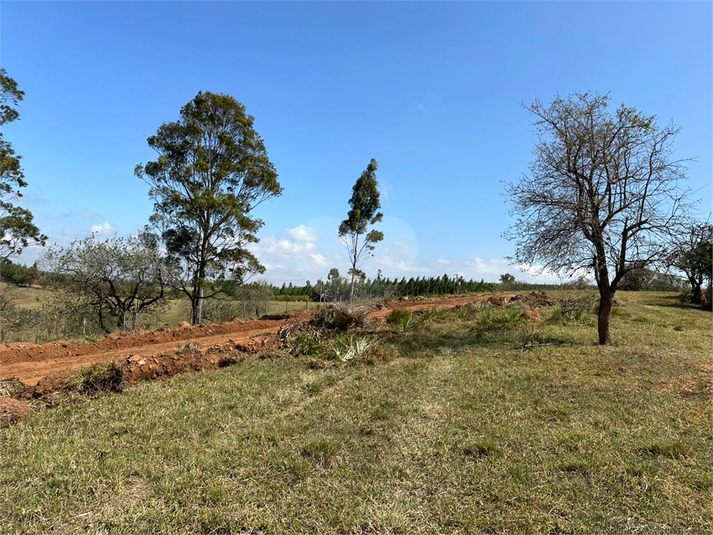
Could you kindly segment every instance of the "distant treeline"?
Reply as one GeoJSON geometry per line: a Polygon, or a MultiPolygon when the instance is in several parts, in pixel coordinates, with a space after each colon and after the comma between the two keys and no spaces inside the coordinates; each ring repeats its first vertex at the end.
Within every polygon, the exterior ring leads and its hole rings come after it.
{"type": "MultiPolygon", "coordinates": [[[[505,284],[471,280],[445,274],[441,277],[388,278],[367,279],[357,283],[355,297],[361,300],[377,299],[387,297],[450,295],[466,293],[519,290],[548,290],[558,288],[562,285],[546,284],[532,284],[516,282],[505,284]]],[[[275,300],[304,300],[330,302],[349,300],[349,279],[337,276],[326,281],[318,280],[314,285],[308,280],[304,286],[298,286],[291,283],[273,287],[275,300]]]]}
{"type": "MultiPolygon", "coordinates": [[[[383,278],[367,279],[357,282],[355,296],[361,300],[378,299],[386,297],[426,296],[499,291],[532,291],[553,290],[571,287],[584,288],[594,285],[584,279],[561,284],[537,284],[511,280],[507,282],[491,283],[444,274],[440,277],[383,278]]],[[[303,285],[283,284],[279,286],[269,284],[264,281],[236,286],[230,293],[234,299],[245,300],[245,292],[253,293],[257,290],[271,292],[276,301],[297,301],[332,302],[349,300],[349,278],[339,276],[337,269],[332,269],[326,281],[319,279],[313,285],[309,280],[303,285]]],[[[34,265],[30,267],[5,259],[0,262],[0,281],[20,285],[29,285],[40,283],[44,286],[51,286],[61,287],[67,283],[66,276],[54,273],[43,273],[34,265]]],[[[620,284],[621,290],[678,291],[685,290],[685,282],[676,276],[647,269],[642,269],[627,275],[620,284]]],[[[168,290],[167,297],[172,298],[181,297],[180,293],[168,290]]]]}

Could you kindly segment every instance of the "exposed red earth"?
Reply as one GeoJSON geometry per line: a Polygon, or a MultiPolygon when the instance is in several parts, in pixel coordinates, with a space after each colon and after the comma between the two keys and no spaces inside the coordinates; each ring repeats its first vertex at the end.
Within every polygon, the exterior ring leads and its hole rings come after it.
{"type": "MultiPolygon", "coordinates": [[[[219,354],[227,352],[255,353],[275,345],[277,332],[283,325],[310,317],[309,312],[280,319],[265,319],[243,322],[239,321],[190,327],[163,328],[158,330],[111,334],[93,343],[55,342],[41,345],[28,343],[0,344],[0,379],[16,379],[40,393],[44,390],[51,391],[62,381],[82,368],[102,361],[123,360],[127,363],[127,371],[131,377],[155,379],[191,369],[211,369],[219,366],[219,354]],[[190,351],[181,351],[189,342],[193,343],[190,351]]],[[[516,297],[515,295],[475,296],[457,297],[434,300],[404,300],[390,303],[380,308],[373,307],[368,316],[381,321],[385,320],[393,308],[402,308],[412,311],[424,310],[435,307],[453,308],[481,301],[488,301],[500,305],[516,297]]]]}

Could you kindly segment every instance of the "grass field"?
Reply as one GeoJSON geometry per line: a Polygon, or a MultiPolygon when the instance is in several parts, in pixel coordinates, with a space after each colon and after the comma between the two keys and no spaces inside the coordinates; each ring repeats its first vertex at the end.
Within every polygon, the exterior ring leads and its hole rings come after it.
{"type": "MultiPolygon", "coordinates": [[[[47,319],[28,325],[25,321],[4,330],[2,342],[45,342],[60,339],[84,339],[81,328],[72,334],[61,327],[54,329],[57,324],[47,319]]],[[[191,307],[188,298],[169,299],[164,306],[141,313],[137,325],[145,329],[155,329],[165,325],[176,326],[182,322],[191,320],[191,307]]],[[[52,303],[60,294],[48,289],[33,287],[20,287],[0,282],[0,293],[6,298],[12,299],[12,303],[20,309],[39,311],[43,305],[52,303]]],[[[227,321],[234,318],[249,319],[256,317],[255,303],[242,306],[242,302],[208,300],[205,307],[210,311],[216,306],[224,307],[219,317],[220,321],[227,321]]],[[[275,315],[316,309],[319,304],[312,302],[288,302],[268,301],[258,303],[260,315],[275,315]]],[[[88,334],[99,335],[104,334],[99,327],[90,325],[88,334]]],[[[210,316],[204,321],[211,322],[210,316]]]]}
{"type": "Polygon", "coordinates": [[[44,411],[2,431],[0,504],[3,532],[189,533],[270,532],[488,533],[713,533],[712,492],[711,313],[680,306],[673,295],[621,293],[612,324],[613,346],[599,348],[592,314],[567,321],[553,320],[554,310],[543,310],[545,321],[533,327],[520,322],[508,328],[481,317],[434,315],[430,321],[377,334],[397,358],[386,363],[318,366],[306,358],[256,359],[214,372],[183,375],[161,383],[141,383],[120,394],[44,411]]]}

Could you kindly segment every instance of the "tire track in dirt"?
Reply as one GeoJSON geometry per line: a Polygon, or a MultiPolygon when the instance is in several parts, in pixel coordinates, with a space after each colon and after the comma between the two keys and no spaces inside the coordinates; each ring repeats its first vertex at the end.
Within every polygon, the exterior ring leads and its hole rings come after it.
{"type": "MultiPolygon", "coordinates": [[[[82,368],[99,362],[122,359],[132,356],[150,357],[176,351],[190,342],[195,342],[203,350],[216,346],[232,343],[250,348],[251,342],[261,337],[274,337],[282,326],[307,317],[303,314],[284,319],[250,321],[252,322],[209,325],[132,334],[119,338],[109,336],[91,344],[61,343],[59,348],[56,344],[8,344],[0,346],[0,379],[17,379],[29,386],[34,386],[47,377],[68,377],[82,368]]],[[[368,316],[383,322],[395,307],[412,311],[420,311],[435,307],[451,308],[494,299],[506,302],[513,298],[513,294],[498,296],[475,296],[448,298],[432,301],[400,301],[389,304],[386,308],[370,310],[368,316]]]]}

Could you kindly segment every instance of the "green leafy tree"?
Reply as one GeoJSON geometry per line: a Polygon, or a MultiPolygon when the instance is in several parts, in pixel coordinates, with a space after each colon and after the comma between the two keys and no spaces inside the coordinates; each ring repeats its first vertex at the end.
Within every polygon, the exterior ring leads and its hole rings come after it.
{"type": "MultiPolygon", "coordinates": [[[[21,164],[21,157],[15,153],[10,142],[6,140],[0,130],[0,258],[7,258],[20,254],[25,247],[32,244],[44,245],[47,239],[33,222],[33,215],[29,210],[15,205],[10,201],[22,196],[20,189],[27,186],[21,164]]],[[[24,92],[19,89],[15,80],[8,76],[5,69],[0,69],[0,128],[18,119],[20,114],[15,107],[24,99],[24,92]]]]}
{"type": "Polygon", "coordinates": [[[59,280],[61,288],[71,294],[82,298],[87,307],[97,314],[97,321],[105,332],[110,332],[112,323],[107,320],[111,317],[120,329],[135,328],[137,315],[157,305],[164,299],[167,271],[156,235],[144,232],[136,236],[126,238],[116,237],[101,241],[92,236],[81,240],[76,240],[66,247],[52,246],[44,254],[42,262],[48,271],[61,276],[59,280]]]}
{"type": "Polygon", "coordinates": [[[647,116],[636,110],[622,105],[613,113],[607,111],[609,97],[578,93],[565,98],[556,98],[549,107],[537,101],[526,107],[534,116],[539,139],[529,174],[507,188],[516,222],[504,236],[516,241],[515,261],[531,265],[539,263],[552,270],[571,274],[584,268],[593,271],[599,291],[598,334],[600,344],[610,344],[609,322],[615,294],[623,277],[628,273],[660,262],[667,255],[666,244],[672,231],[684,222],[687,214],[686,192],[679,189],[679,181],[686,177],[683,161],[673,158],[673,142],[678,130],[673,124],[658,126],[655,116],[647,116]]]}
{"type": "Polygon", "coordinates": [[[349,303],[353,300],[356,278],[364,278],[365,274],[360,268],[366,259],[371,256],[376,243],[383,241],[383,232],[375,230],[369,230],[369,226],[380,222],[383,218],[383,214],[377,210],[381,208],[376,173],[378,167],[376,159],[371,159],[366,169],[357,180],[353,188],[352,196],[349,201],[350,209],[345,220],[340,224],[338,233],[340,238],[344,243],[347,249],[351,266],[349,272],[351,279],[349,297],[349,303]]]}
{"type": "Polygon", "coordinates": [[[500,275],[500,282],[504,285],[509,285],[515,282],[515,277],[509,273],[505,273],[505,274],[500,275]]]}
{"type": "Polygon", "coordinates": [[[706,297],[703,291],[705,282],[710,286],[713,275],[713,226],[709,223],[695,223],[687,226],[684,233],[677,240],[668,262],[670,266],[683,272],[691,286],[691,299],[693,303],[706,305],[706,297]]]}
{"type": "Polygon", "coordinates": [[[151,186],[149,194],[155,203],[151,221],[160,230],[173,271],[172,285],[187,295],[192,302],[192,324],[201,323],[204,299],[217,296],[225,290],[240,284],[252,274],[264,272],[264,268],[247,249],[247,245],[258,241],[256,234],[264,223],[251,215],[253,209],[267,199],[280,195],[282,191],[275,168],[269,158],[262,139],[254,128],[254,118],[247,114],[243,105],[230,95],[199,92],[195,98],[181,109],[179,120],[161,125],[156,134],[148,138],[148,143],[159,155],[158,160],[137,166],[136,174],[151,186]]]}

